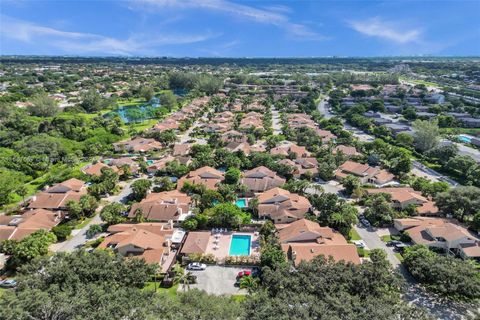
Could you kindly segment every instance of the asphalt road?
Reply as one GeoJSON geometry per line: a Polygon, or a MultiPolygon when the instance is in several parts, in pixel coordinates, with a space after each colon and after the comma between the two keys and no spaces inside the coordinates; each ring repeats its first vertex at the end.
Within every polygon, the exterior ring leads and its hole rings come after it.
{"type": "Polygon", "coordinates": [[[323,115],[325,119],[329,119],[335,116],[329,111],[328,110],[328,97],[325,98],[320,101],[320,102],[317,106],[317,110],[323,115]]]}
{"type": "Polygon", "coordinates": [[[272,109],[272,126],[274,134],[277,135],[281,134],[282,132],[280,119],[279,112],[274,106],[272,109]]]}
{"type": "MultiPolygon", "coordinates": [[[[81,247],[89,240],[86,235],[86,233],[90,226],[96,224],[101,224],[102,222],[101,218],[99,213],[102,207],[99,207],[96,214],[92,220],[86,225],[82,229],[74,231],[75,235],[71,238],[62,243],[61,246],[54,246],[51,250],[58,252],[70,252],[81,247]]],[[[103,199],[109,202],[119,202],[131,193],[131,184],[140,178],[134,179],[125,184],[125,185],[119,194],[103,199]]]]}

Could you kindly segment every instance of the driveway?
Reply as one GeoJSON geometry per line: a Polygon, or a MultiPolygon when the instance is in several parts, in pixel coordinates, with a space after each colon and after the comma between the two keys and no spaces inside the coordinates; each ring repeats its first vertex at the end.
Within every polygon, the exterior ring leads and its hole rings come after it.
{"type": "MultiPolygon", "coordinates": [[[[247,291],[234,286],[237,274],[241,271],[246,270],[251,270],[251,268],[212,265],[208,265],[205,271],[189,271],[197,277],[197,283],[189,286],[190,288],[194,288],[205,291],[210,294],[219,295],[242,295],[247,294],[247,291]]],[[[183,289],[179,287],[179,291],[183,289]]]]}

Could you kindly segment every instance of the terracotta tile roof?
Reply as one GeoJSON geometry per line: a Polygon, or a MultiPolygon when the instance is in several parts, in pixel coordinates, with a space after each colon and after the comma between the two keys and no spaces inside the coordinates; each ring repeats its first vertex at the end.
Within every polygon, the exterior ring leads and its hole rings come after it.
{"type": "Polygon", "coordinates": [[[14,232],[16,228],[13,226],[0,225],[0,241],[9,239],[14,232]]]}
{"type": "Polygon", "coordinates": [[[286,142],[281,145],[271,149],[270,153],[274,155],[281,155],[288,156],[290,152],[295,154],[297,158],[306,157],[310,157],[310,152],[308,152],[306,148],[302,146],[299,146],[291,142],[286,142]]]}
{"type": "Polygon", "coordinates": [[[309,211],[311,205],[307,198],[303,197],[280,188],[273,188],[261,194],[257,197],[259,202],[258,209],[259,214],[261,217],[266,216],[270,217],[275,221],[280,218],[299,219],[303,218],[305,214],[309,211]]]}
{"type": "Polygon", "coordinates": [[[460,244],[460,248],[467,257],[472,258],[476,258],[480,257],[480,244],[478,243],[474,243],[472,244],[460,244]]]}
{"type": "Polygon", "coordinates": [[[134,227],[154,233],[161,235],[168,235],[173,233],[173,229],[172,229],[170,224],[166,223],[150,222],[140,223],[135,224],[125,223],[120,224],[112,225],[108,227],[107,231],[111,233],[116,233],[126,231],[134,227]]]}
{"type": "Polygon", "coordinates": [[[109,166],[101,162],[97,162],[97,163],[89,165],[83,168],[82,170],[85,174],[97,176],[101,176],[102,172],[100,171],[104,168],[109,168],[113,170],[115,172],[119,172],[119,169],[115,166],[109,166]]]}
{"type": "Polygon", "coordinates": [[[129,217],[135,217],[136,212],[139,208],[142,212],[144,217],[149,220],[160,221],[178,220],[181,214],[186,214],[189,210],[191,202],[191,198],[187,195],[177,190],[167,191],[159,193],[151,193],[139,203],[133,204],[129,213],[129,217]]]}
{"type": "Polygon", "coordinates": [[[335,154],[340,151],[345,155],[348,156],[355,156],[362,155],[358,152],[357,152],[356,148],[352,146],[339,145],[335,147],[334,147],[332,151],[333,154],[335,154]]]}
{"type": "Polygon", "coordinates": [[[181,250],[181,254],[202,253],[206,252],[211,233],[207,231],[201,231],[199,232],[189,232],[181,250]]]}
{"type": "Polygon", "coordinates": [[[206,166],[193,171],[192,171],[185,176],[180,179],[177,184],[177,189],[181,189],[186,181],[192,184],[199,184],[203,185],[209,189],[216,189],[217,184],[224,180],[224,173],[213,168],[208,166],[206,166]]]}
{"type": "Polygon", "coordinates": [[[133,139],[112,144],[114,145],[116,149],[124,148],[128,151],[143,152],[147,152],[151,150],[158,150],[162,148],[162,144],[159,142],[153,139],[141,138],[143,137],[138,137],[133,139]]]}
{"type": "Polygon", "coordinates": [[[440,237],[445,239],[448,241],[456,241],[465,238],[475,239],[468,231],[467,229],[459,225],[453,220],[438,218],[416,217],[415,218],[399,219],[394,219],[395,226],[401,230],[405,230],[410,236],[415,244],[423,244],[427,245],[435,243],[436,241],[434,237],[440,237]]]}
{"type": "Polygon", "coordinates": [[[301,219],[296,221],[289,224],[279,226],[277,225],[279,241],[283,243],[290,242],[315,242],[319,243],[327,241],[333,241],[340,242],[336,244],[346,244],[347,242],[343,237],[339,238],[335,237],[335,232],[331,228],[327,227],[322,227],[316,222],[305,219],[301,219]]]}
{"type": "Polygon", "coordinates": [[[332,257],[336,261],[341,261],[350,262],[356,264],[360,264],[361,262],[357,252],[356,245],[351,244],[326,245],[311,243],[296,243],[292,244],[288,244],[288,249],[287,253],[294,262],[295,265],[297,265],[302,261],[307,262],[318,256],[322,255],[326,258],[332,257]]]}
{"type": "Polygon", "coordinates": [[[175,156],[184,156],[189,154],[191,149],[191,144],[186,143],[184,144],[176,144],[174,145],[172,155],[175,156]]]}
{"type": "Polygon", "coordinates": [[[40,209],[36,209],[27,211],[21,215],[11,216],[10,221],[4,220],[6,225],[0,225],[0,239],[8,239],[21,240],[30,234],[40,229],[49,230],[60,223],[63,217],[59,214],[48,210],[40,209]]]}
{"type": "Polygon", "coordinates": [[[283,178],[279,177],[276,173],[264,166],[261,166],[245,172],[244,171],[243,177],[241,183],[247,186],[248,190],[254,192],[262,192],[273,188],[282,186],[287,181],[283,178]]]}

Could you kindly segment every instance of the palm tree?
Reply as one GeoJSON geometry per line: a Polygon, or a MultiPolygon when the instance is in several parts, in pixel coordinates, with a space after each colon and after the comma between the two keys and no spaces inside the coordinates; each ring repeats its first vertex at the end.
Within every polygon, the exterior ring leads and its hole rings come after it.
{"type": "Polygon", "coordinates": [[[176,263],[173,269],[175,273],[174,282],[176,284],[181,284],[183,289],[183,291],[185,291],[190,288],[190,279],[192,275],[190,272],[185,272],[185,269],[182,267],[178,263],[176,263]]]}
{"type": "Polygon", "coordinates": [[[249,293],[253,292],[254,290],[258,288],[258,279],[251,276],[243,276],[240,281],[240,288],[245,289],[247,289],[249,293]]]}

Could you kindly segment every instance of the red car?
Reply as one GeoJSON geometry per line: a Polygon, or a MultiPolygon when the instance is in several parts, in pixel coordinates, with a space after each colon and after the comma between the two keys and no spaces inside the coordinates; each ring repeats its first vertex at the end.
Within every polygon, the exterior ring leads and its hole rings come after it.
{"type": "Polygon", "coordinates": [[[237,274],[237,278],[242,278],[244,276],[251,276],[251,271],[247,270],[243,270],[245,271],[242,271],[237,274]]]}

